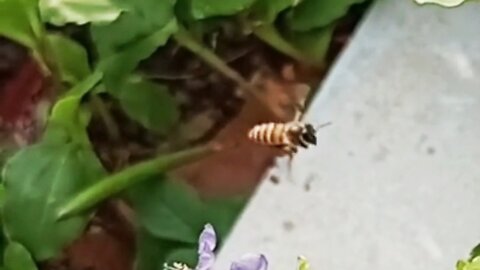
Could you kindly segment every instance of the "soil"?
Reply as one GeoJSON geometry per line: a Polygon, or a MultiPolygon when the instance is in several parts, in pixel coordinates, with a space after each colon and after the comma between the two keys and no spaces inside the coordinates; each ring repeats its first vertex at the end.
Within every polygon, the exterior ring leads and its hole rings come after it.
{"type": "MultiPolygon", "coordinates": [[[[120,135],[118,139],[112,140],[111,134],[106,133],[103,119],[94,114],[89,132],[97,153],[108,170],[114,171],[162,152],[185,147],[213,140],[234,147],[173,172],[190,183],[204,196],[225,196],[251,193],[280,152],[248,141],[245,133],[255,124],[270,121],[287,121],[293,118],[292,104],[304,100],[311,89],[316,90],[324,75],[348,41],[365,8],[352,9],[352,11],[340,21],[334,33],[327,57],[327,69],[315,70],[300,64],[278,53],[252,37],[232,39],[227,32],[219,34],[217,53],[244,76],[263,89],[261,94],[270,106],[284,112],[280,119],[256,100],[244,98],[233,83],[208,67],[188,52],[180,48],[174,43],[170,43],[141,64],[140,70],[145,76],[167,85],[177,100],[181,113],[180,124],[171,138],[151,133],[127,118],[116,102],[107,96],[102,98],[102,102],[109,110],[116,123],[123,123],[116,127],[120,135]]],[[[0,39],[0,144],[23,145],[33,141],[42,132],[38,127],[36,109],[42,101],[51,99],[50,86],[33,60],[23,48],[5,39],[0,39]]],[[[43,264],[41,269],[98,270],[128,270],[132,268],[135,242],[130,224],[118,210],[115,203],[109,202],[101,209],[84,235],[64,251],[64,256],[54,261],[43,264]]],[[[282,179],[276,179],[281,185],[282,179]]]]}

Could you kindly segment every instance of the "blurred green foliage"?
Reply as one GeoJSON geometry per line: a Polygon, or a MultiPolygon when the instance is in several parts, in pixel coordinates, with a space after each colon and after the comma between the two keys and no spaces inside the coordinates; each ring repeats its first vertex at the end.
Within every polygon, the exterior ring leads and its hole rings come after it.
{"type": "Polygon", "coordinates": [[[166,86],[149,81],[135,72],[140,62],[171,40],[191,51],[221,73],[243,86],[247,85],[246,80],[222,60],[202,39],[225,21],[235,21],[245,35],[254,35],[273,48],[303,63],[318,66],[322,66],[336,21],[345,14],[350,6],[362,0],[248,0],[226,1],[204,0],[82,0],[0,0],[0,34],[27,47],[61,95],[53,106],[43,138],[37,143],[23,149],[11,156],[3,167],[0,197],[3,229],[0,246],[3,251],[3,269],[26,270],[36,269],[35,262],[51,259],[59,255],[62,249],[80,235],[100,202],[112,196],[119,196],[130,202],[138,218],[136,270],[162,269],[164,262],[181,261],[195,265],[197,236],[207,222],[213,224],[221,236],[226,236],[245,202],[245,198],[233,198],[213,201],[201,199],[191,188],[168,177],[166,171],[204,157],[215,151],[207,146],[166,155],[138,164],[112,175],[108,175],[93,150],[86,130],[92,114],[90,107],[85,104],[85,97],[96,97],[101,88],[117,100],[128,116],[152,132],[168,135],[179,118],[179,111],[166,86]],[[46,24],[62,27],[68,24],[87,25],[93,42],[93,50],[86,48],[60,31],[50,31],[46,24]]]}

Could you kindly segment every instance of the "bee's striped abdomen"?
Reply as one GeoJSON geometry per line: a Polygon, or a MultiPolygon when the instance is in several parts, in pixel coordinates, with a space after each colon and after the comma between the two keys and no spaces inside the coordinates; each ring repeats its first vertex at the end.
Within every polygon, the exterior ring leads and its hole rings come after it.
{"type": "Polygon", "coordinates": [[[288,144],[288,139],[286,135],[287,128],[286,124],[282,123],[266,123],[260,124],[255,126],[249,131],[248,136],[249,139],[255,142],[267,145],[283,145],[288,144]]]}

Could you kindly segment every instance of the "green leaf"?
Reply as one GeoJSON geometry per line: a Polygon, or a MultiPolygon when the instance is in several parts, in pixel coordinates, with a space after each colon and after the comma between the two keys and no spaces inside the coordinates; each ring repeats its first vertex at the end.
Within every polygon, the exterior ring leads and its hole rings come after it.
{"type": "Polygon", "coordinates": [[[37,53],[39,53],[40,41],[42,38],[43,27],[41,24],[38,14],[38,9],[37,7],[38,1],[34,0],[0,0],[0,36],[4,36],[17,42],[31,49],[37,53]]]}
{"type": "Polygon", "coordinates": [[[64,219],[68,217],[76,215],[94,206],[94,205],[107,198],[115,195],[140,182],[148,179],[153,175],[167,171],[198,160],[222,149],[215,145],[205,145],[165,155],[146,161],[138,163],[119,172],[109,176],[86,189],[70,200],[58,211],[58,219],[64,219]]]}
{"type": "Polygon", "coordinates": [[[104,58],[123,51],[127,49],[133,44],[164,28],[168,28],[174,19],[173,8],[174,1],[170,0],[164,0],[160,1],[154,0],[138,0],[131,3],[131,11],[125,12],[117,19],[110,24],[94,25],[91,26],[92,37],[96,45],[101,58],[104,58]]]}
{"type": "Polygon", "coordinates": [[[121,12],[125,10],[125,6],[118,0],[40,0],[39,4],[40,8],[40,11],[43,21],[59,26],[62,26],[68,23],[82,24],[91,23],[106,23],[111,22],[118,18],[121,12]]]}
{"type": "Polygon", "coordinates": [[[1,213],[2,213],[1,209],[3,209],[5,200],[5,188],[3,183],[1,183],[0,186],[0,219],[1,217],[1,213]]]}
{"type": "Polygon", "coordinates": [[[62,81],[72,84],[79,82],[90,74],[90,69],[86,50],[76,42],[69,38],[59,34],[49,34],[47,37],[57,64],[60,70],[59,70],[62,81]]]}
{"type": "Polygon", "coordinates": [[[308,63],[324,64],[326,54],[330,45],[331,40],[334,28],[333,24],[326,27],[312,30],[307,32],[293,32],[293,31],[285,33],[286,39],[290,41],[297,49],[303,53],[305,59],[308,59],[308,63]]]}
{"type": "Polygon", "coordinates": [[[345,15],[351,5],[365,1],[363,0],[338,0],[334,1],[330,0],[304,0],[297,6],[291,10],[287,16],[287,20],[290,28],[295,31],[307,31],[315,29],[315,28],[324,27],[328,25],[345,15]]]}
{"type": "Polygon", "coordinates": [[[63,221],[57,222],[56,215],[58,208],[69,199],[95,180],[100,179],[103,174],[103,169],[92,151],[73,143],[66,144],[60,142],[56,143],[42,143],[28,147],[20,151],[9,160],[3,171],[6,192],[4,208],[4,213],[5,230],[9,238],[26,246],[32,253],[36,260],[45,260],[58,255],[62,248],[76,238],[82,231],[87,221],[86,215],[76,217],[63,221]]]}
{"type": "Polygon", "coordinates": [[[470,258],[472,259],[476,257],[480,257],[480,243],[478,244],[474,247],[470,253],[470,258]]]}
{"type": "Polygon", "coordinates": [[[158,266],[165,262],[169,263],[178,262],[185,263],[190,266],[195,266],[198,258],[197,252],[199,235],[207,222],[213,225],[220,241],[218,246],[222,245],[222,240],[226,238],[236,219],[246,202],[246,198],[238,198],[207,200],[201,200],[194,191],[183,183],[169,181],[161,176],[156,178],[152,176],[148,181],[132,187],[128,192],[129,198],[136,213],[141,230],[139,237],[137,264],[143,266],[134,268],[139,270],[162,269],[158,266]],[[147,191],[150,196],[145,196],[147,191]]]}
{"type": "Polygon", "coordinates": [[[422,5],[425,4],[434,4],[439,5],[445,7],[455,7],[459,6],[464,3],[468,1],[466,0],[415,0],[415,2],[422,5]]]}
{"type": "Polygon", "coordinates": [[[233,15],[245,10],[251,7],[255,0],[246,0],[224,1],[200,0],[191,0],[191,10],[192,14],[195,19],[205,19],[210,17],[219,16],[224,16],[233,15]]]}
{"type": "Polygon", "coordinates": [[[290,7],[294,6],[300,1],[296,0],[260,0],[255,2],[255,3],[251,9],[252,18],[256,21],[259,21],[267,23],[273,23],[277,17],[279,13],[285,10],[290,7]]]}
{"type": "MultiPolygon", "coordinates": [[[[174,251],[187,248],[187,246],[183,244],[177,242],[159,239],[147,232],[144,228],[140,228],[137,233],[137,249],[134,270],[162,270],[165,262],[170,262],[167,257],[171,257],[170,254],[174,251]]],[[[189,261],[182,261],[180,262],[189,263],[189,261]]],[[[196,261],[195,257],[193,261],[196,261]]]]}
{"type": "Polygon", "coordinates": [[[99,83],[103,76],[102,71],[97,70],[73,87],[60,99],[55,104],[53,108],[51,113],[50,120],[62,123],[67,123],[75,119],[78,111],[81,99],[91,90],[99,83]]]}
{"type": "Polygon", "coordinates": [[[49,126],[56,125],[61,127],[60,133],[55,131],[59,131],[53,128],[55,135],[74,137],[73,138],[76,142],[80,142],[86,145],[90,145],[85,129],[86,125],[85,120],[80,117],[85,116],[85,111],[82,111],[80,106],[82,98],[99,83],[103,76],[103,72],[97,70],[78,83],[73,87],[60,99],[54,104],[49,120],[49,126]]]}
{"type": "Polygon", "coordinates": [[[457,270],[464,270],[466,266],[468,263],[468,262],[463,260],[459,260],[458,262],[457,260],[456,269],[457,270]]]}
{"type": "Polygon", "coordinates": [[[124,82],[126,77],[135,69],[140,61],[150,56],[159,46],[163,46],[177,29],[177,24],[173,14],[174,0],[165,0],[161,1],[153,0],[139,0],[132,3],[132,11],[123,13],[119,18],[110,24],[104,25],[93,25],[91,28],[92,36],[98,50],[100,57],[100,68],[105,74],[104,82],[107,90],[113,92],[118,90],[124,82]]]}
{"type": "Polygon", "coordinates": [[[166,250],[168,250],[168,246],[163,245],[162,241],[154,237],[143,229],[139,229],[136,239],[137,239],[137,244],[136,255],[134,269],[137,270],[161,270],[165,257],[166,250]]]}
{"type": "Polygon", "coordinates": [[[477,257],[473,259],[468,261],[458,261],[456,267],[457,270],[480,270],[480,257],[477,257]]]}
{"type": "Polygon", "coordinates": [[[197,263],[198,259],[198,255],[197,250],[199,248],[195,245],[190,245],[192,246],[188,247],[173,249],[169,252],[167,253],[166,257],[165,262],[171,265],[172,263],[176,262],[180,262],[185,264],[189,266],[195,266],[197,263]]]}
{"type": "Polygon", "coordinates": [[[168,132],[179,119],[179,113],[177,109],[175,99],[169,94],[166,86],[158,84],[136,77],[129,80],[122,88],[116,96],[125,112],[133,119],[141,123],[144,127],[158,132],[164,134],[168,132]]]}
{"type": "Polygon", "coordinates": [[[198,236],[206,223],[211,223],[219,234],[226,235],[243,205],[244,204],[233,204],[232,202],[224,201],[208,202],[202,201],[194,191],[186,185],[176,181],[172,181],[161,178],[151,178],[150,180],[138,185],[132,187],[129,191],[129,197],[140,224],[150,233],[158,238],[190,244],[196,244],[198,240],[198,236]],[[145,197],[146,192],[150,195],[145,197]]]}
{"type": "Polygon", "coordinates": [[[140,61],[148,57],[160,46],[164,45],[172,34],[177,30],[177,25],[175,20],[172,20],[162,28],[142,39],[134,42],[122,50],[104,59],[100,64],[100,68],[104,71],[105,77],[104,81],[108,91],[114,91],[119,89],[124,81],[126,76],[130,74],[136,67],[140,61]]]}
{"type": "Polygon", "coordinates": [[[270,23],[265,23],[258,26],[253,27],[253,32],[258,38],[266,43],[278,51],[283,53],[287,55],[300,62],[310,64],[314,66],[318,64],[319,62],[312,59],[302,51],[297,48],[293,44],[280,34],[274,25],[270,23]]]}
{"type": "Polygon", "coordinates": [[[299,263],[298,268],[298,270],[310,270],[310,265],[309,263],[304,256],[299,256],[298,259],[299,263]]]}
{"type": "Polygon", "coordinates": [[[134,270],[159,270],[163,269],[164,262],[170,265],[175,262],[180,262],[188,265],[189,266],[196,266],[198,258],[197,251],[197,244],[186,244],[157,238],[147,232],[144,228],[140,228],[137,233],[137,249],[134,270]]]}
{"type": "Polygon", "coordinates": [[[4,264],[5,270],[36,270],[38,269],[35,264],[30,254],[26,248],[22,245],[16,242],[10,242],[6,248],[4,252],[4,264]]]}

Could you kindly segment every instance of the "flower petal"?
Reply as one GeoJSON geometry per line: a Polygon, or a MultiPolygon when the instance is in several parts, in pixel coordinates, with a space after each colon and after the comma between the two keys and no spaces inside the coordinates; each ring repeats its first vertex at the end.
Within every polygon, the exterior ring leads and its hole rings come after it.
{"type": "Polygon", "coordinates": [[[208,251],[212,251],[215,249],[216,245],[216,241],[217,241],[215,232],[212,225],[210,224],[206,224],[203,231],[202,232],[199,237],[199,241],[198,252],[200,254],[203,252],[208,251]]]}
{"type": "Polygon", "coordinates": [[[267,270],[268,266],[268,262],[266,258],[263,254],[246,254],[239,259],[241,260],[236,261],[231,264],[231,266],[230,270],[267,270]]]}
{"type": "Polygon", "coordinates": [[[212,225],[210,224],[206,224],[202,232],[199,237],[198,256],[199,254],[198,261],[197,265],[195,270],[210,270],[214,264],[215,258],[214,250],[216,246],[216,235],[212,225]]]}
{"type": "Polygon", "coordinates": [[[209,270],[213,267],[215,260],[215,255],[213,251],[207,250],[202,251],[204,252],[199,252],[198,262],[196,268],[195,266],[195,270],[209,270]]]}

